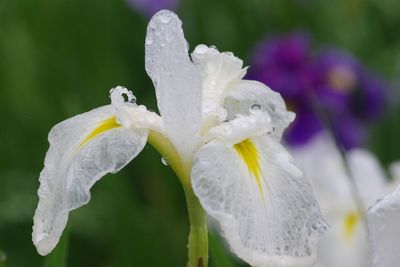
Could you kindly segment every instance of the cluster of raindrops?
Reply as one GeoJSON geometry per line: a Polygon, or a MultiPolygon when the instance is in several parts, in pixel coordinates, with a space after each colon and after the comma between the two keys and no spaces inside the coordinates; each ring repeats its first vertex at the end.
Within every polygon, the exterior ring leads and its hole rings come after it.
{"type": "Polygon", "coordinates": [[[121,86],[117,86],[117,87],[111,89],[109,93],[110,93],[110,97],[111,99],[112,105],[117,106],[117,107],[120,106],[126,102],[132,104],[136,104],[136,98],[131,91],[126,88],[121,86]]]}

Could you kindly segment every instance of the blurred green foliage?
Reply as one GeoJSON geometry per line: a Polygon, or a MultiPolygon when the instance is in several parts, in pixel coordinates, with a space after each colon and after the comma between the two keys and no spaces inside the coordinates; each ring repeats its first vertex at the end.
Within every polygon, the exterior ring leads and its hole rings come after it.
{"type": "MultiPolygon", "coordinates": [[[[148,19],[130,8],[123,0],[68,0],[0,0],[0,118],[1,122],[0,141],[0,250],[0,267],[6,254],[7,267],[43,266],[43,258],[38,255],[31,242],[32,217],[37,203],[38,178],[47,148],[47,134],[53,125],[69,117],[108,103],[108,90],[118,84],[132,89],[139,102],[153,110],[157,109],[153,87],[144,70],[144,39],[148,19]]],[[[248,64],[252,49],[259,40],[266,36],[301,29],[308,30],[317,43],[335,45],[351,51],[367,65],[384,76],[390,85],[391,105],[385,118],[371,129],[370,147],[385,165],[400,157],[400,104],[400,35],[398,31],[400,24],[400,4],[395,0],[344,0],[328,1],[306,0],[218,0],[182,1],[177,11],[183,21],[186,36],[192,48],[197,43],[213,44],[222,50],[233,51],[248,64]]],[[[184,266],[186,261],[186,245],[188,229],[184,198],[179,182],[169,168],[161,164],[159,155],[150,147],[146,147],[140,156],[116,175],[107,175],[93,188],[91,204],[71,213],[69,227],[68,266],[119,266],[184,266]]],[[[211,235],[211,267],[228,267],[241,265],[227,251],[219,239],[211,235]]],[[[49,259],[44,266],[55,266],[49,259]]],[[[58,248],[54,253],[65,253],[58,248]]]]}

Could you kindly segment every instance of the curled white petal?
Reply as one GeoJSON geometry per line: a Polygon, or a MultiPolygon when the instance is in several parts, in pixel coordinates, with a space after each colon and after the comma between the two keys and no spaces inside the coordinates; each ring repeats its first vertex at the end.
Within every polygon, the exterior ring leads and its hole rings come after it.
{"type": "Polygon", "coordinates": [[[274,135],[280,138],[284,129],[295,119],[295,114],[287,110],[286,105],[280,94],[270,89],[264,84],[257,81],[242,80],[232,89],[230,93],[225,96],[224,105],[228,113],[228,119],[231,118],[237,114],[248,114],[252,107],[260,107],[263,111],[268,112],[271,117],[271,123],[276,128],[274,135]]]}
{"type": "Polygon", "coordinates": [[[203,97],[202,112],[204,121],[203,122],[203,129],[211,127],[226,119],[227,114],[223,106],[223,101],[225,94],[229,92],[243,77],[245,75],[247,68],[243,68],[243,61],[235,56],[230,52],[220,52],[214,47],[209,47],[203,44],[196,47],[192,54],[192,60],[201,74],[203,79],[203,97]]]}
{"type": "Polygon", "coordinates": [[[165,129],[164,123],[161,117],[157,114],[148,110],[143,104],[138,106],[130,107],[125,107],[124,109],[120,110],[116,113],[116,117],[118,122],[119,123],[126,128],[142,128],[157,131],[155,132],[164,133],[165,129]]]}
{"type": "Polygon", "coordinates": [[[368,222],[369,238],[371,245],[372,263],[373,267],[389,267],[398,266],[400,259],[400,229],[399,225],[400,221],[400,186],[395,191],[376,203],[368,212],[368,222]]]}
{"type": "Polygon", "coordinates": [[[126,128],[141,128],[153,130],[161,133],[165,133],[165,129],[163,121],[159,115],[154,112],[149,111],[144,105],[136,105],[136,98],[131,91],[124,87],[119,86],[110,90],[111,105],[115,108],[115,115],[117,123],[121,125],[126,128]]]}
{"type": "Polygon", "coordinates": [[[218,102],[222,101],[222,96],[230,87],[234,85],[242,79],[246,72],[246,68],[243,68],[243,61],[235,56],[230,52],[219,52],[215,47],[208,47],[202,44],[196,47],[192,54],[193,61],[203,77],[203,100],[214,100],[218,102]]]}
{"type": "Polygon", "coordinates": [[[206,211],[219,222],[224,236],[234,253],[254,267],[312,266],[316,256],[316,242],[318,235],[326,229],[310,185],[301,172],[292,162],[292,158],[284,148],[274,138],[265,135],[246,139],[240,143],[233,145],[217,138],[201,147],[195,156],[191,179],[194,191],[206,211]]]}
{"type": "Polygon", "coordinates": [[[201,124],[202,79],[198,71],[191,61],[188,54],[188,46],[182,30],[182,23],[174,12],[163,10],[155,14],[148,25],[146,38],[145,65],[147,73],[151,78],[154,84],[160,113],[165,123],[165,130],[168,137],[182,155],[184,160],[192,157],[196,148],[200,137],[199,132],[201,124]]]}
{"type": "MultiPolygon", "coordinates": [[[[40,255],[46,255],[55,247],[67,222],[69,212],[89,202],[90,196],[90,188],[103,176],[108,173],[115,173],[128,163],[142,150],[146,143],[148,130],[139,127],[125,127],[117,121],[117,114],[122,112],[126,109],[136,109],[131,105],[124,106],[122,102],[117,105],[123,105],[117,108],[113,105],[104,106],[66,120],[56,125],[49,134],[50,147],[45,157],[45,166],[40,175],[39,203],[35,213],[32,239],[40,255]]],[[[137,117],[132,119],[137,121],[137,117]]]]}
{"type": "Polygon", "coordinates": [[[274,129],[271,123],[271,119],[268,113],[259,110],[255,111],[248,115],[238,115],[229,121],[224,122],[210,129],[207,133],[204,138],[204,144],[215,138],[223,140],[223,141],[232,145],[240,142],[250,136],[260,136],[266,134],[272,134],[274,129]]]}

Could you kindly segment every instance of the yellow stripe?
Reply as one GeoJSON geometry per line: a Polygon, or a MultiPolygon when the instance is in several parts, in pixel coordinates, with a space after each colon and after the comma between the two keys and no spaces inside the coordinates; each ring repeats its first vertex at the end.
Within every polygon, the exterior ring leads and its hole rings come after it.
{"type": "Polygon", "coordinates": [[[263,189],[261,181],[261,171],[259,163],[259,154],[257,149],[255,145],[252,141],[251,139],[246,139],[241,142],[237,144],[234,145],[234,148],[245,163],[249,171],[256,179],[257,184],[262,195],[263,195],[263,189]]]}
{"type": "Polygon", "coordinates": [[[80,148],[95,137],[103,133],[112,129],[120,127],[120,126],[117,122],[115,116],[113,116],[99,123],[99,124],[83,141],[79,144],[78,148],[80,148]]]}
{"type": "Polygon", "coordinates": [[[357,226],[360,220],[360,217],[358,213],[356,212],[350,212],[345,216],[344,225],[344,236],[347,240],[351,238],[354,234],[357,226]]]}

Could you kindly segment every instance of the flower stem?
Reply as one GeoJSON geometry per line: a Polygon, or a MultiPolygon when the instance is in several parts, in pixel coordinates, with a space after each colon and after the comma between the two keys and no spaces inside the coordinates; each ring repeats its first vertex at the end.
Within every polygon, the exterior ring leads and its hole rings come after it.
{"type": "Polygon", "coordinates": [[[190,232],[188,242],[188,262],[187,267],[208,267],[208,239],[207,218],[206,214],[194,193],[191,187],[184,188],[189,216],[190,224],[190,232]]]}
{"type": "Polygon", "coordinates": [[[326,129],[333,141],[335,145],[339,152],[340,157],[347,177],[350,183],[350,188],[353,198],[362,218],[365,226],[367,218],[364,214],[366,208],[362,199],[361,194],[352,171],[347,157],[345,148],[340,144],[338,137],[334,129],[332,121],[327,111],[320,103],[314,91],[310,91],[313,92],[309,95],[314,110],[321,121],[322,124],[326,129]]]}
{"type": "Polygon", "coordinates": [[[174,170],[180,181],[184,190],[189,217],[190,227],[190,232],[188,240],[188,260],[187,267],[208,267],[208,241],[207,218],[206,214],[199,201],[193,191],[190,180],[191,164],[184,163],[177,152],[174,146],[170,143],[168,139],[160,133],[151,130],[149,133],[148,141],[167,161],[169,166],[174,170]]]}

